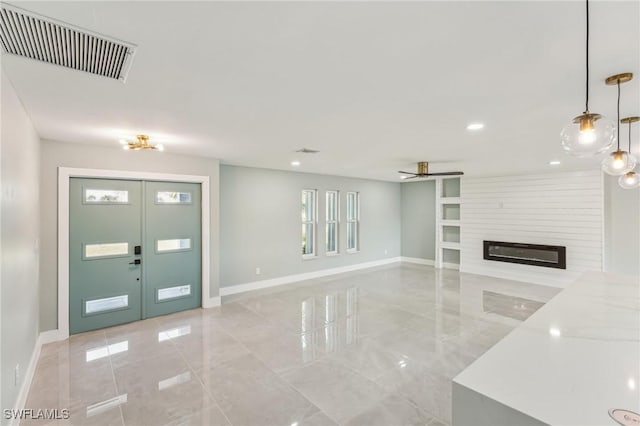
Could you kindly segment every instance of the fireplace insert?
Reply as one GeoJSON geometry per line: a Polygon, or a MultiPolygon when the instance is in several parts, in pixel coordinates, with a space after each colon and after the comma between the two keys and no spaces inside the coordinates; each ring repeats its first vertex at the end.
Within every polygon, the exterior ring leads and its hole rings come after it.
{"type": "Polygon", "coordinates": [[[566,269],[566,247],[560,246],[533,244],[508,242],[490,241],[483,241],[483,255],[484,259],[489,260],[530,265],[563,269],[566,269]]]}

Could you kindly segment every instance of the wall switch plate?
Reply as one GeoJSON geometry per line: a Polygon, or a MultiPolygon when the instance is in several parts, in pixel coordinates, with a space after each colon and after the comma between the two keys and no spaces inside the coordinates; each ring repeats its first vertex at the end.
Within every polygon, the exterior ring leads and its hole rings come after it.
{"type": "Polygon", "coordinates": [[[260,275],[261,274],[261,270],[260,267],[256,267],[255,272],[256,275],[260,275]]]}
{"type": "Polygon", "coordinates": [[[18,363],[15,367],[14,372],[14,386],[17,386],[19,382],[20,376],[20,367],[18,363]]]}

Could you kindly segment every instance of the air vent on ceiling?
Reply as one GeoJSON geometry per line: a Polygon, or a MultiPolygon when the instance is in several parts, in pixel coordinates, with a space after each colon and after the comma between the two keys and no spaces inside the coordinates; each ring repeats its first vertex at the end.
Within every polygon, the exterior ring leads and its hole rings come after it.
{"type": "Polygon", "coordinates": [[[15,7],[2,3],[0,10],[0,42],[4,52],[37,60],[118,80],[125,81],[135,52],[135,45],[98,34],[15,7]]]}
{"type": "Polygon", "coordinates": [[[300,153],[309,154],[315,154],[319,152],[320,151],[306,148],[302,148],[296,151],[296,152],[300,153]]]}

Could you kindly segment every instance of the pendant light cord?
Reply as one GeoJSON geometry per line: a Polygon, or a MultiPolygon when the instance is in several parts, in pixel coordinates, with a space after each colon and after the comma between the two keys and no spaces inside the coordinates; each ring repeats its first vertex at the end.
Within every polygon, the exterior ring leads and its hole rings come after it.
{"type": "Polygon", "coordinates": [[[618,93],[617,100],[617,121],[616,125],[617,131],[617,151],[620,151],[620,79],[618,79],[617,84],[618,93]]]}
{"type": "Polygon", "coordinates": [[[585,108],[585,112],[589,111],[588,103],[589,105],[589,0],[586,0],[586,93],[585,108]]]}
{"type": "Polygon", "coordinates": [[[631,121],[629,121],[628,126],[628,150],[629,156],[631,153],[631,121]]]}

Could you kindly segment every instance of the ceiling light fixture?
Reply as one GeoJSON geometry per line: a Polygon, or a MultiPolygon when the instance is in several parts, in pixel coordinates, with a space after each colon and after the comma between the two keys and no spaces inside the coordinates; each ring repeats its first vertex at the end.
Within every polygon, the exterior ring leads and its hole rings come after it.
{"type": "MultiPolygon", "coordinates": [[[[602,161],[602,170],[606,173],[613,176],[618,176],[623,175],[633,170],[636,164],[636,159],[626,151],[620,150],[620,124],[617,127],[617,149],[602,161]]],[[[624,73],[609,77],[605,81],[607,85],[617,85],[617,122],[620,123],[620,84],[630,81],[633,77],[633,73],[624,73]]]]}
{"type": "Polygon", "coordinates": [[[554,166],[560,165],[562,163],[558,160],[551,160],[550,162],[549,160],[549,165],[554,166]]]}
{"type": "MultiPolygon", "coordinates": [[[[624,189],[632,189],[640,187],[640,175],[631,170],[625,174],[619,177],[618,182],[620,186],[624,189]]],[[[629,148],[629,156],[631,156],[630,149],[631,151],[631,125],[632,123],[640,121],[640,116],[635,116],[633,117],[626,117],[620,120],[621,124],[622,123],[628,124],[629,131],[628,136],[629,148]]]]}
{"type": "Polygon", "coordinates": [[[473,131],[476,130],[480,130],[484,128],[484,124],[482,123],[471,123],[466,127],[468,131],[469,130],[473,131]]]}
{"type": "Polygon", "coordinates": [[[300,166],[301,163],[298,161],[292,161],[291,164],[291,166],[298,167],[296,166],[300,166]]]}
{"type": "Polygon", "coordinates": [[[589,102],[589,1],[586,0],[586,56],[585,111],[580,115],[576,117],[567,125],[561,130],[561,142],[564,149],[571,155],[578,157],[590,157],[604,152],[612,146],[615,138],[614,131],[614,125],[610,121],[600,114],[589,112],[589,102]]]}
{"type": "Polygon", "coordinates": [[[153,144],[149,143],[149,135],[140,134],[136,135],[137,141],[128,141],[123,139],[119,141],[123,146],[123,150],[153,150],[164,151],[164,146],[161,144],[153,144]]]}

